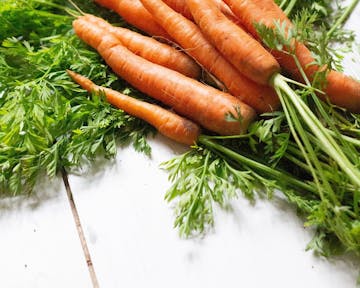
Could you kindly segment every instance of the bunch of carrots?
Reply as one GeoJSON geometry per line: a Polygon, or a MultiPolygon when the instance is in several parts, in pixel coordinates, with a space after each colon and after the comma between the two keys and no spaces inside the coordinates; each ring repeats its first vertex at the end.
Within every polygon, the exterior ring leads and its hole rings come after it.
{"type": "MultiPolygon", "coordinates": [[[[98,4],[113,10],[131,24],[148,34],[148,37],[125,28],[115,27],[99,17],[86,14],[78,18],[72,23],[76,34],[89,45],[96,49],[113,71],[137,89],[170,107],[174,112],[129,97],[97,86],[74,72],[69,71],[70,76],[87,90],[103,91],[109,102],[131,114],[144,120],[155,126],[162,134],[181,143],[190,145],[196,142],[200,133],[199,125],[207,130],[223,135],[235,135],[245,132],[248,126],[255,118],[257,114],[277,110],[280,105],[276,81],[282,70],[291,74],[297,81],[304,81],[294,60],[287,52],[269,51],[260,44],[255,25],[260,22],[270,28],[274,28],[275,20],[279,20],[291,29],[291,22],[273,0],[234,1],[206,0],[96,0],[98,4]],[[218,84],[219,90],[199,81],[201,75],[203,70],[218,84]]],[[[335,71],[329,71],[324,92],[318,94],[324,99],[353,112],[360,112],[360,82],[335,71]]],[[[293,43],[296,55],[309,80],[321,68],[314,64],[314,59],[306,46],[294,39],[293,43]]]]}
{"type": "MultiPolygon", "coordinates": [[[[355,164],[350,161],[333,137],[288,84],[289,82],[311,87],[311,82],[319,71],[326,69],[317,65],[309,49],[295,38],[289,40],[290,44],[281,51],[268,49],[261,44],[257,26],[262,25],[269,29],[275,29],[278,22],[284,28],[286,34],[291,30],[293,24],[273,0],[234,1],[230,0],[96,0],[97,3],[115,11],[128,22],[149,35],[145,36],[124,28],[114,27],[104,20],[88,14],[78,17],[73,23],[73,28],[78,36],[97,51],[114,72],[140,91],[168,106],[174,113],[150,104],[142,103],[127,96],[97,86],[71,71],[68,72],[72,78],[87,90],[103,91],[110,102],[119,108],[154,125],[162,134],[181,143],[191,145],[199,141],[200,127],[221,135],[238,135],[244,133],[257,114],[274,111],[289,104],[294,105],[314,135],[321,143],[323,151],[336,161],[354,185],[360,187],[360,173],[355,164]],[[205,84],[200,81],[201,70],[208,75],[220,89],[205,84]],[[284,70],[294,78],[286,78],[281,74],[284,70]]],[[[322,90],[311,91],[312,95],[316,93],[324,100],[353,112],[360,112],[360,82],[339,72],[329,70],[326,74],[326,83],[322,90]]],[[[298,123],[292,133],[301,149],[307,153],[314,153],[304,133],[295,131],[304,129],[298,123]]],[[[288,121],[292,121],[289,112],[286,112],[288,121]]],[[[318,164],[307,162],[316,169],[318,164]]]]}
{"type": "MultiPolygon", "coordinates": [[[[84,13],[73,21],[74,31],[80,38],[97,51],[116,74],[138,90],[162,103],[162,106],[148,103],[107,88],[98,86],[90,80],[72,71],[67,71],[73,80],[89,92],[102,93],[110,103],[130,114],[146,121],[167,137],[187,145],[201,144],[220,155],[225,155],[234,162],[242,162],[276,181],[281,178],[286,181],[289,187],[318,196],[330,214],[337,216],[325,224],[348,247],[357,250],[360,245],[357,230],[347,220],[360,218],[360,177],[358,153],[360,142],[357,138],[343,135],[324,111],[322,103],[331,103],[332,107],[339,107],[349,113],[360,113],[360,82],[339,72],[318,65],[309,49],[292,34],[293,24],[273,0],[94,0],[99,4],[116,12],[130,24],[143,32],[142,34],[120,27],[114,27],[103,19],[84,13]],[[289,129],[298,148],[300,161],[293,158],[293,162],[312,176],[311,182],[303,181],[285,172],[251,160],[228,148],[217,144],[204,134],[215,134],[236,138],[247,132],[249,126],[260,114],[277,111],[283,108],[289,129]],[[339,213],[341,203],[336,194],[339,183],[330,176],[325,154],[346,177],[345,187],[354,205],[354,211],[339,213]],[[288,44],[280,50],[264,47],[258,27],[274,31],[279,27],[283,28],[288,44]],[[289,84],[296,85],[307,89],[309,97],[317,104],[316,108],[323,117],[319,119],[305,102],[289,84]],[[325,71],[325,81],[319,89],[312,86],[318,74],[325,71]],[[350,236],[343,237],[345,226],[350,236]]],[[[191,206],[184,217],[189,217],[195,205],[191,206]]]]}

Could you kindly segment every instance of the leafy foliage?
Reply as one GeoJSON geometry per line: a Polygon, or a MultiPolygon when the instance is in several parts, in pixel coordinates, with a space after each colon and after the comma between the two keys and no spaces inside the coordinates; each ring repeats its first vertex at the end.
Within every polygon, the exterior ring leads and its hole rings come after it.
{"type": "MultiPolygon", "coordinates": [[[[358,225],[359,221],[359,177],[350,177],[350,173],[344,171],[348,169],[357,174],[359,165],[358,156],[360,151],[357,143],[358,135],[358,115],[352,115],[327,103],[320,102],[314,92],[314,88],[322,87],[315,82],[313,87],[295,84],[296,93],[290,91],[290,87],[284,88],[284,84],[277,85],[284,110],[264,115],[250,127],[248,134],[235,137],[220,137],[200,136],[199,143],[201,148],[197,147],[193,150],[164,164],[170,172],[170,179],[174,183],[166,195],[169,201],[177,199],[177,218],[175,225],[179,227],[182,234],[190,235],[194,232],[201,232],[214,222],[213,209],[216,204],[222,205],[223,201],[217,201],[215,187],[219,177],[227,183],[231,183],[235,191],[243,191],[250,199],[254,199],[254,191],[263,191],[271,198],[275,191],[280,191],[299,211],[306,219],[305,225],[315,227],[318,233],[308,247],[326,256],[337,253],[340,247],[359,253],[360,249],[358,225]],[[210,170],[212,165],[218,167],[214,176],[210,170]],[[331,155],[340,155],[341,161],[333,160],[331,155]]],[[[262,25],[257,26],[263,40],[271,49],[284,50],[290,55],[294,55],[292,47],[294,38],[309,42],[318,35],[313,28],[317,25],[318,17],[303,9],[303,13],[297,17],[295,29],[288,29],[281,23],[276,23],[276,30],[269,29],[262,25]]],[[[330,42],[340,38],[331,38],[332,35],[317,39],[318,53],[325,53],[317,58],[318,64],[333,67],[333,58],[327,47],[330,42]]],[[[233,190],[220,186],[224,195],[233,190]]],[[[287,79],[291,84],[296,83],[287,79]]]]}
{"type": "Polygon", "coordinates": [[[39,175],[45,172],[50,176],[54,176],[61,167],[76,167],[90,160],[94,160],[99,153],[103,153],[105,157],[113,157],[116,153],[117,144],[133,142],[137,150],[150,154],[150,149],[144,138],[149,131],[153,131],[149,126],[106,103],[101,95],[88,95],[70,80],[65,69],[72,69],[89,77],[100,84],[113,85],[120,89],[128,88],[108,71],[107,67],[96,53],[81,42],[73,33],[71,29],[72,18],[59,8],[60,1],[47,1],[46,5],[38,1],[6,1],[1,8],[1,19],[7,25],[0,25],[0,35],[11,36],[3,40],[0,49],[0,169],[0,187],[2,193],[20,194],[31,191],[39,175]],[[20,17],[24,25],[17,25],[16,30],[12,28],[20,17]]]}
{"type": "Polygon", "coordinates": [[[252,175],[251,171],[242,171],[234,169],[229,163],[217,155],[206,149],[200,147],[196,147],[182,155],[162,164],[162,167],[170,172],[169,179],[173,184],[166,194],[166,200],[171,201],[177,198],[176,217],[175,226],[179,228],[180,233],[185,236],[196,233],[201,233],[214,222],[213,215],[214,203],[223,208],[229,207],[232,199],[236,198],[240,190],[251,202],[254,198],[254,191],[257,185],[263,185],[252,175]]]}

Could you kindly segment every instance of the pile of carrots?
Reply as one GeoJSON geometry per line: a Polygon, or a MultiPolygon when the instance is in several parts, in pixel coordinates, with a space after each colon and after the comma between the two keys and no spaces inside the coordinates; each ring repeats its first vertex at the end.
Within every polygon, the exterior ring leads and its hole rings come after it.
{"type": "MultiPolygon", "coordinates": [[[[116,12],[126,21],[144,32],[146,36],[122,27],[114,27],[103,19],[87,14],[77,18],[73,23],[75,33],[84,41],[98,52],[115,73],[142,92],[168,106],[170,110],[138,100],[107,88],[99,87],[86,78],[72,71],[68,71],[72,79],[88,91],[101,91],[110,103],[127,112],[148,122],[166,136],[181,143],[191,145],[196,142],[201,132],[200,127],[221,135],[235,135],[243,133],[258,114],[279,109],[280,102],[274,88],[273,78],[284,70],[299,82],[304,80],[292,57],[286,52],[270,51],[263,47],[255,28],[256,23],[261,23],[273,29],[275,21],[279,20],[291,29],[291,22],[273,0],[106,0],[94,0],[99,4],[116,12]],[[210,76],[220,89],[203,83],[200,79],[204,73],[210,76]]],[[[329,71],[323,97],[331,102],[352,112],[360,112],[360,82],[336,71],[329,71]]],[[[310,80],[319,69],[307,47],[294,39],[293,44],[296,55],[306,75],[310,80]]]]}

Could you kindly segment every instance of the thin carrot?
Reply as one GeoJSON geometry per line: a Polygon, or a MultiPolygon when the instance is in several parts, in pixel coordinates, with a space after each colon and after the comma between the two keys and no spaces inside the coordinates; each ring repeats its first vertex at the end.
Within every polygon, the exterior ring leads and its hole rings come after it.
{"type": "Polygon", "coordinates": [[[117,39],[111,34],[106,34],[104,30],[91,23],[85,23],[75,20],[72,24],[77,35],[87,43],[97,50],[106,62],[113,70],[117,74],[140,91],[154,98],[171,107],[180,114],[196,122],[211,131],[224,135],[230,135],[243,133],[256,115],[253,109],[233,96],[201,83],[191,78],[185,76],[177,72],[150,62],[136,55],[121,45],[117,39]],[[228,121],[226,114],[239,115],[241,121],[228,121]]]}
{"type": "Polygon", "coordinates": [[[150,35],[163,37],[167,39],[169,38],[169,35],[156,23],[152,17],[148,12],[143,6],[139,0],[95,0],[96,3],[102,6],[110,9],[114,11],[122,17],[125,21],[150,35]]]}
{"type": "Polygon", "coordinates": [[[191,78],[199,78],[201,73],[201,69],[192,58],[173,47],[158,41],[153,38],[146,36],[122,27],[115,27],[103,19],[89,14],[79,17],[79,21],[87,21],[95,24],[107,31],[114,34],[121,42],[122,44],[132,52],[152,62],[179,72],[191,78]]]}
{"type": "Polygon", "coordinates": [[[242,29],[226,17],[215,4],[213,0],[188,0],[186,1],[195,21],[205,35],[228,60],[242,73],[254,81],[263,85],[268,84],[272,76],[280,71],[280,66],[273,56],[253,38],[242,29]]]}
{"type": "Polygon", "coordinates": [[[97,85],[87,78],[68,69],[67,72],[75,82],[77,82],[81,87],[89,92],[103,93],[109,103],[133,116],[141,119],[147,122],[156,128],[160,133],[169,138],[183,144],[192,145],[196,142],[200,134],[200,127],[193,122],[174,113],[159,106],[145,102],[123,94],[117,91],[97,85]]]}
{"type": "MultiPolygon", "coordinates": [[[[294,26],[281,9],[276,4],[273,0],[224,0],[230,7],[249,32],[258,37],[254,23],[261,23],[273,29],[276,21],[286,24],[286,27],[290,28],[294,26]]],[[[360,82],[352,78],[334,70],[330,70],[327,75],[327,81],[326,85],[323,89],[331,103],[346,108],[350,111],[360,113],[360,82]]],[[[308,78],[312,81],[315,72],[322,68],[314,64],[315,60],[308,48],[302,43],[294,40],[294,50],[300,64],[308,78]]],[[[271,51],[283,68],[299,81],[304,80],[292,56],[280,51],[271,51]]]]}
{"type": "Polygon", "coordinates": [[[209,42],[201,32],[197,25],[172,9],[162,1],[158,0],[141,0],[144,5],[149,11],[155,19],[181,47],[209,72],[222,82],[230,93],[254,108],[260,113],[275,110],[279,107],[279,100],[273,89],[267,86],[258,84],[250,80],[242,74],[220,54],[218,50],[209,42]]]}

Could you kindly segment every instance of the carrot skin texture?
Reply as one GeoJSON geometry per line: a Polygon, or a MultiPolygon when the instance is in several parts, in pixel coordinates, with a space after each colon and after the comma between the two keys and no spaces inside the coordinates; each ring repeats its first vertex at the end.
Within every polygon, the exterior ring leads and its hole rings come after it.
{"type": "MultiPolygon", "coordinates": [[[[255,37],[259,38],[254,23],[261,23],[270,28],[274,28],[274,21],[276,20],[285,23],[286,27],[291,28],[293,25],[286,15],[276,4],[273,0],[224,0],[229,6],[242,24],[255,37]]],[[[322,98],[327,97],[330,102],[336,105],[347,109],[352,112],[360,113],[360,82],[342,73],[330,69],[327,75],[327,84],[323,89],[327,96],[319,95],[322,98]]],[[[294,41],[295,53],[307,77],[312,81],[315,72],[322,68],[317,65],[313,64],[315,60],[308,48],[302,43],[294,41]]],[[[293,57],[283,52],[275,50],[271,52],[280,64],[282,68],[292,75],[296,80],[300,81],[304,80],[294,61],[293,57]]]]}
{"type": "Polygon", "coordinates": [[[172,9],[162,1],[156,0],[141,0],[146,9],[152,14],[154,18],[180,46],[210,73],[220,80],[231,94],[252,107],[259,113],[267,112],[275,110],[279,107],[279,100],[276,94],[272,88],[268,86],[255,83],[243,75],[231,64],[219,52],[204,36],[197,25],[172,9]]]}
{"type": "Polygon", "coordinates": [[[273,0],[223,0],[230,8],[233,12],[238,18],[244,26],[253,36],[258,38],[257,32],[254,23],[260,23],[265,25],[268,27],[274,27],[274,20],[278,20],[282,23],[284,23],[291,28],[292,23],[279,7],[275,3],[273,0]]]}
{"type": "Polygon", "coordinates": [[[272,76],[280,71],[280,66],[273,56],[257,41],[250,36],[238,26],[226,17],[214,3],[213,0],[188,0],[186,1],[195,21],[199,26],[201,30],[205,35],[215,46],[239,71],[252,80],[260,84],[265,85],[269,83],[272,76]]]}
{"type": "Polygon", "coordinates": [[[89,14],[79,17],[79,21],[87,21],[97,25],[108,32],[113,34],[120,40],[122,44],[132,52],[152,62],[179,72],[191,78],[199,78],[201,74],[201,69],[193,59],[187,55],[173,47],[158,41],[153,38],[146,36],[122,27],[115,27],[103,19],[89,14]]]}
{"type": "Polygon", "coordinates": [[[245,132],[248,126],[256,116],[255,111],[249,106],[229,94],[220,91],[181,74],[177,72],[150,62],[136,55],[121,45],[113,35],[108,34],[104,36],[104,31],[100,28],[90,23],[84,24],[76,20],[73,23],[74,30],[78,36],[95,49],[96,49],[113,71],[130,84],[142,92],[154,98],[171,107],[180,114],[194,121],[209,130],[224,135],[236,135],[245,132]],[[225,115],[229,113],[237,116],[236,109],[239,106],[242,121],[227,121],[225,115]]]}
{"type": "Polygon", "coordinates": [[[156,128],[163,135],[179,143],[190,145],[196,143],[201,131],[199,126],[191,121],[184,118],[157,105],[151,104],[131,97],[114,90],[97,85],[87,78],[68,69],[67,72],[73,80],[77,83],[84,89],[90,92],[104,93],[106,99],[109,103],[133,116],[141,119],[147,122],[156,128]]]}
{"type": "Polygon", "coordinates": [[[185,17],[190,20],[193,20],[192,15],[186,4],[187,3],[183,0],[163,0],[164,4],[165,3],[175,11],[181,14],[185,17]]]}
{"type": "Polygon", "coordinates": [[[139,0],[95,0],[96,3],[102,6],[114,11],[122,17],[125,21],[141,30],[150,35],[163,37],[169,40],[169,35],[155,22],[153,18],[143,6],[139,0]]]}
{"type": "MultiPolygon", "coordinates": [[[[186,0],[163,0],[164,4],[165,3],[174,10],[190,20],[193,20],[193,17],[187,5],[186,0]]],[[[236,17],[228,6],[221,0],[215,0],[217,1],[213,3],[217,5],[218,5],[219,8],[225,16],[235,22],[237,21],[237,17],[236,17]]]]}

